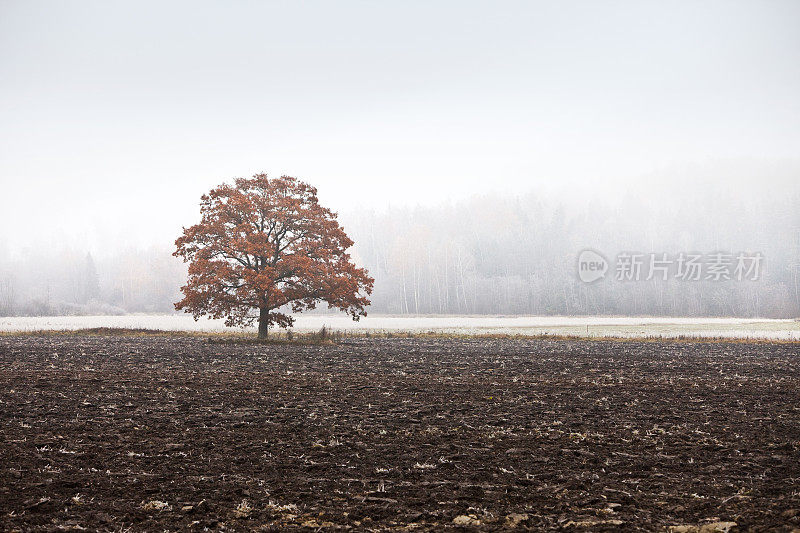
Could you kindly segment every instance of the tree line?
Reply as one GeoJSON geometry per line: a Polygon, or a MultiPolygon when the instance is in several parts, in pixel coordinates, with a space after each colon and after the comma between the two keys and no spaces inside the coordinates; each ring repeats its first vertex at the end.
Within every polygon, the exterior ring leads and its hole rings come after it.
{"type": "MultiPolygon", "coordinates": [[[[355,244],[351,251],[357,264],[366,268],[375,281],[369,313],[410,314],[609,315],[718,316],[793,318],[800,316],[800,194],[781,190],[746,196],[722,189],[689,193],[673,200],[655,192],[651,197],[636,193],[609,202],[590,198],[574,202],[553,201],[533,194],[488,196],[431,206],[349,210],[339,218],[355,244]],[[621,253],[759,252],[765,257],[759,280],[687,281],[674,278],[620,282],[610,272],[604,280],[589,284],[579,281],[576,269],[577,255],[586,247],[599,251],[611,262],[621,253]]],[[[64,315],[174,312],[173,304],[181,299],[179,289],[186,281],[186,267],[171,255],[175,248],[166,238],[163,245],[123,251],[111,255],[79,249],[41,250],[36,248],[0,255],[0,315],[64,315]]]]}

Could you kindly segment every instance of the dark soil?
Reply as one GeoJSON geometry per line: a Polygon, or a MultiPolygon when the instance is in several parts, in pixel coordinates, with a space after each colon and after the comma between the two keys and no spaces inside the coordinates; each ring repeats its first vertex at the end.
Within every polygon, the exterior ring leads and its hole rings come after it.
{"type": "Polygon", "coordinates": [[[200,338],[157,336],[44,336],[0,337],[0,530],[119,530],[343,528],[366,529],[519,528],[662,529],[672,525],[687,525],[747,529],[789,530],[800,525],[800,350],[796,344],[453,339],[355,339],[332,345],[212,345],[200,338]]]}

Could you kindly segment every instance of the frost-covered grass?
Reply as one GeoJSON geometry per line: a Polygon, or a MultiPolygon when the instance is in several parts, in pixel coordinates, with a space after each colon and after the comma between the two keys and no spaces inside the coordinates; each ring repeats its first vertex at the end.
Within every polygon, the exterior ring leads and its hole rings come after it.
{"type": "MultiPolygon", "coordinates": [[[[650,338],[765,339],[789,341],[800,341],[800,320],[786,320],[726,318],[650,317],[553,317],[473,316],[370,316],[356,323],[343,316],[299,315],[293,331],[274,330],[270,332],[271,342],[317,342],[323,326],[328,333],[324,340],[331,337],[376,336],[380,337],[437,336],[470,337],[477,336],[571,338],[650,338]]],[[[194,321],[189,315],[127,315],[122,316],[72,317],[0,317],[0,334],[4,333],[69,331],[99,335],[117,334],[134,335],[183,335],[204,336],[222,341],[252,340],[255,330],[226,329],[221,321],[207,320],[194,321]]]]}

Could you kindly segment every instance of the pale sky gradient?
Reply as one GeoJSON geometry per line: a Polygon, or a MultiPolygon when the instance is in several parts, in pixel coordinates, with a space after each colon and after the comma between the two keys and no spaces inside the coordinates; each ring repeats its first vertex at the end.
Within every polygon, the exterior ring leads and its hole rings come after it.
{"type": "Polygon", "coordinates": [[[109,2],[47,2],[0,0],[0,250],[17,248],[30,238],[98,242],[171,242],[183,226],[195,222],[199,195],[225,180],[262,171],[291,174],[317,185],[324,201],[336,209],[445,201],[488,191],[550,190],[555,194],[594,189],[617,195],[633,180],[669,180],[671,170],[693,166],[731,168],[739,163],[796,166],[800,153],[800,1],[571,2],[109,2]]]}

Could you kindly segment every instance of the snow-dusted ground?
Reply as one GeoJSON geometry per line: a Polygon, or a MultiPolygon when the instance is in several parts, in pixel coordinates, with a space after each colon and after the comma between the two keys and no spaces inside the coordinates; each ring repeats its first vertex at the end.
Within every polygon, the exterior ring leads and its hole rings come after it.
{"type": "MultiPolygon", "coordinates": [[[[800,339],[800,320],[741,319],[737,318],[633,317],[476,316],[370,316],[356,323],[343,315],[298,315],[294,331],[317,330],[325,325],[337,330],[356,331],[372,331],[449,332],[473,334],[490,333],[533,335],[540,334],[554,334],[592,336],[622,336],[629,337],[652,336],[719,336],[741,338],[800,339]]],[[[222,321],[202,319],[196,322],[188,315],[151,315],[135,314],[120,316],[7,317],[0,317],[0,331],[63,330],[104,327],[199,331],[227,331],[222,321]]]]}

